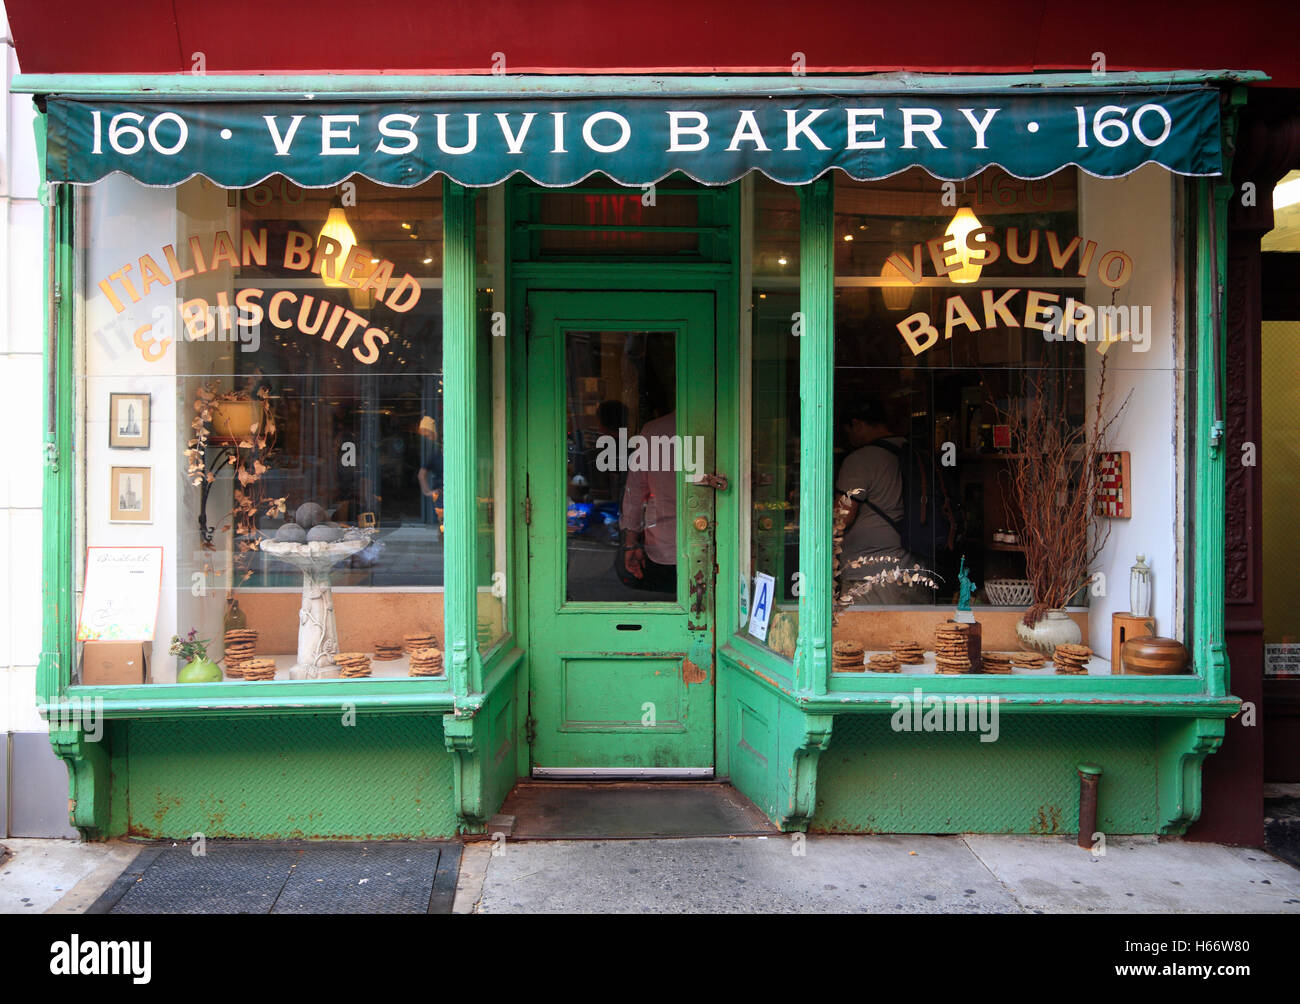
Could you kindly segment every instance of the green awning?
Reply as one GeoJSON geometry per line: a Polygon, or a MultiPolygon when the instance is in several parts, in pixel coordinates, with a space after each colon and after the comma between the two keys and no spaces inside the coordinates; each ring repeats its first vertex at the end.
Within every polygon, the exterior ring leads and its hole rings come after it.
{"type": "Polygon", "coordinates": [[[172,186],[199,174],[224,187],[246,187],[279,173],[310,189],[333,186],[355,174],[389,186],[414,186],[440,172],[467,186],[492,186],[519,172],[546,186],[568,186],[598,171],[625,185],[647,185],[678,171],[706,184],[725,184],[756,170],[781,183],[804,184],[836,167],[857,180],[881,179],[918,165],[940,179],[963,180],[994,164],[1021,178],[1043,178],[1072,163],[1094,177],[1119,178],[1150,162],[1185,176],[1222,174],[1218,89],[1202,86],[1159,88],[1030,88],[941,94],[930,91],[714,95],[710,94],[574,96],[542,93],[292,100],[179,100],[50,96],[48,100],[47,180],[87,185],[118,171],[151,186],[172,186]]]}

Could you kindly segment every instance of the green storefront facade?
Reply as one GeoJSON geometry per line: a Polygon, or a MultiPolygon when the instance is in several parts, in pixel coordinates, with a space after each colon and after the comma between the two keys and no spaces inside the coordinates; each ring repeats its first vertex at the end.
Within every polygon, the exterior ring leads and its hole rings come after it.
{"type": "MultiPolygon", "coordinates": [[[[1073,833],[1078,816],[1079,762],[1101,765],[1100,832],[1180,834],[1201,812],[1200,768],[1242,703],[1231,694],[1224,644],[1223,274],[1231,133],[1248,74],[1119,74],[980,77],[383,78],[17,77],[15,89],[35,94],[47,187],[48,404],[44,509],[44,646],[37,687],[55,750],[69,765],[71,822],[86,836],[429,838],[483,832],[513,786],[524,778],[725,778],[785,831],[1073,833]],[[967,432],[974,393],[1039,358],[1031,285],[1101,305],[1128,284],[1126,305],[1156,304],[1152,353],[1115,365],[1135,419],[1116,445],[1133,453],[1135,528],[1101,556],[1104,587],[1069,611],[1097,658],[1086,675],[836,671],[832,642],[850,636],[872,651],[929,634],[954,611],[952,575],[929,603],[835,606],[835,501],[842,421],[857,395],[887,394],[936,450],[958,441],[967,558],[982,579],[1006,576],[1017,546],[994,547],[996,465],[1015,461],[967,432]],[[210,577],[210,565],[240,566],[239,535],[216,525],[205,550],[193,531],[197,493],[182,465],[199,384],[236,388],[246,375],[263,382],[285,442],[258,476],[288,507],[263,509],[245,539],[269,540],[314,490],[338,523],[386,546],[334,568],[334,651],[377,651],[408,629],[433,632],[444,671],[428,676],[304,674],[297,578],[254,548],[239,579],[210,577]],[[163,603],[145,677],[130,683],[87,683],[83,602],[88,548],[162,546],[163,603]],[[1186,644],[1191,671],[1169,676],[1122,675],[1109,661],[1113,613],[1126,610],[1131,543],[1157,555],[1157,632],[1186,644]],[[179,684],[164,639],[193,627],[216,644],[232,593],[246,610],[275,678],[179,684]],[[656,516],[628,517],[627,465],[592,463],[595,433],[632,435],[671,415],[677,450],[670,505],[648,475],[656,516]],[[961,301],[942,222],[963,205],[992,220],[1005,272],[985,256],[984,300],[961,301]],[[157,460],[105,452],[99,400],[151,393],[157,460]],[[382,228],[421,246],[428,275],[387,250],[348,256],[321,264],[326,212],[352,213],[351,251],[382,228]],[[899,726],[899,709],[958,697],[993,703],[997,732],[899,726]],[[197,317],[227,294],[244,311],[259,307],[259,350],[200,342],[222,326],[197,317]],[[306,289],[360,315],[324,356],[295,356],[312,332],[306,289]],[[628,550],[671,578],[658,597],[629,595],[628,550]],[[402,370],[437,329],[441,347],[408,391],[402,370]],[[127,493],[132,470],[148,471],[153,493],[143,520],[127,493]],[[357,440],[362,472],[312,473],[357,440]],[[66,709],[95,708],[106,728],[94,740],[66,709]],[[295,233],[319,231],[299,268],[290,264],[295,233]],[[888,293],[906,289],[916,312],[905,319],[888,293]],[[146,257],[171,282],[140,282],[146,257]],[[961,356],[972,341],[1013,347],[961,356]],[[1041,253],[1011,254],[1031,233],[1041,253]],[[96,315],[131,318],[117,334],[96,315]],[[412,508],[389,518],[403,490],[412,508]]],[[[988,649],[1011,648],[1021,606],[975,604],[988,649]]],[[[1103,355],[1084,342],[1065,366],[1091,391],[1103,355]]]]}

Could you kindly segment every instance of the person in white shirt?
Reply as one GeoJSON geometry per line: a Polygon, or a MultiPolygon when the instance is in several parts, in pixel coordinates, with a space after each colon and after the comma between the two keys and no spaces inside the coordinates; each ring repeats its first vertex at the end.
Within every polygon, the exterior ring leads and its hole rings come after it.
{"type": "MultiPolygon", "coordinates": [[[[668,469],[629,471],[621,505],[620,524],[624,532],[623,558],[625,570],[644,589],[661,592],[674,592],[676,587],[676,502],[677,458],[673,456],[670,463],[657,465],[668,469]]],[[[650,442],[670,441],[675,434],[675,410],[646,423],[639,434],[650,442]],[[667,437],[664,441],[653,437],[667,437]]]]}
{"type": "MultiPolygon", "coordinates": [[[[852,589],[855,583],[895,567],[911,568],[917,561],[902,544],[900,533],[891,523],[901,525],[905,516],[904,481],[897,455],[881,443],[904,446],[904,437],[892,435],[886,414],[878,402],[870,400],[845,415],[843,425],[848,442],[854,449],[843,461],[836,481],[845,527],[840,558],[841,581],[844,589],[852,589]]],[[[892,582],[882,582],[856,592],[854,601],[881,604],[906,604],[920,601],[915,588],[892,582]]]]}

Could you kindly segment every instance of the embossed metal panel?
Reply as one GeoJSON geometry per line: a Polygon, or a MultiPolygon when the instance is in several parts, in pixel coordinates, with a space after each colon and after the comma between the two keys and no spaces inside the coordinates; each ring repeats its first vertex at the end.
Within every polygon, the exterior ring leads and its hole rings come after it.
{"type": "Polygon", "coordinates": [[[1001,715],[998,740],[981,744],[977,732],[893,732],[890,714],[837,715],[829,748],[820,758],[813,829],[825,832],[955,833],[959,832],[1072,833],[1077,830],[1079,786],[1075,764],[1090,760],[1104,767],[1099,796],[1099,829],[1107,833],[1154,833],[1158,828],[1156,732],[1153,719],[1017,715],[1001,715]]]}
{"type": "Polygon", "coordinates": [[[140,835],[187,838],[197,831],[215,837],[277,838],[326,836],[360,838],[451,836],[457,832],[452,755],[445,750],[441,716],[357,714],[353,725],[344,725],[344,708],[337,715],[258,718],[139,721],[130,723],[128,737],[130,754],[125,775],[129,832],[140,835]]]}

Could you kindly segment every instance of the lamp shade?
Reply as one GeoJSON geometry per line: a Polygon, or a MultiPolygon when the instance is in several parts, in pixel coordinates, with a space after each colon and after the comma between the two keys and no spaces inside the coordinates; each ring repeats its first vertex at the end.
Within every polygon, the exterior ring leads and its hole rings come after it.
{"type": "Polygon", "coordinates": [[[337,272],[343,265],[356,242],[356,237],[348,222],[341,206],[335,206],[330,209],[327,218],[319,234],[319,239],[330,238],[341,246],[336,263],[333,268],[328,260],[322,261],[321,278],[326,286],[339,288],[348,285],[339,279],[337,272]]]}
{"type": "Polygon", "coordinates": [[[972,251],[968,248],[966,242],[968,235],[983,226],[970,208],[962,207],[958,211],[946,229],[945,235],[955,238],[956,252],[962,262],[961,266],[948,274],[948,278],[955,283],[973,283],[979,279],[982,269],[981,263],[988,253],[984,250],[972,251]]]}
{"type": "Polygon", "coordinates": [[[895,311],[905,310],[910,306],[913,295],[913,287],[906,279],[902,272],[891,262],[886,260],[881,269],[880,274],[881,278],[892,281],[890,285],[882,287],[882,296],[887,309],[895,311]]]}

